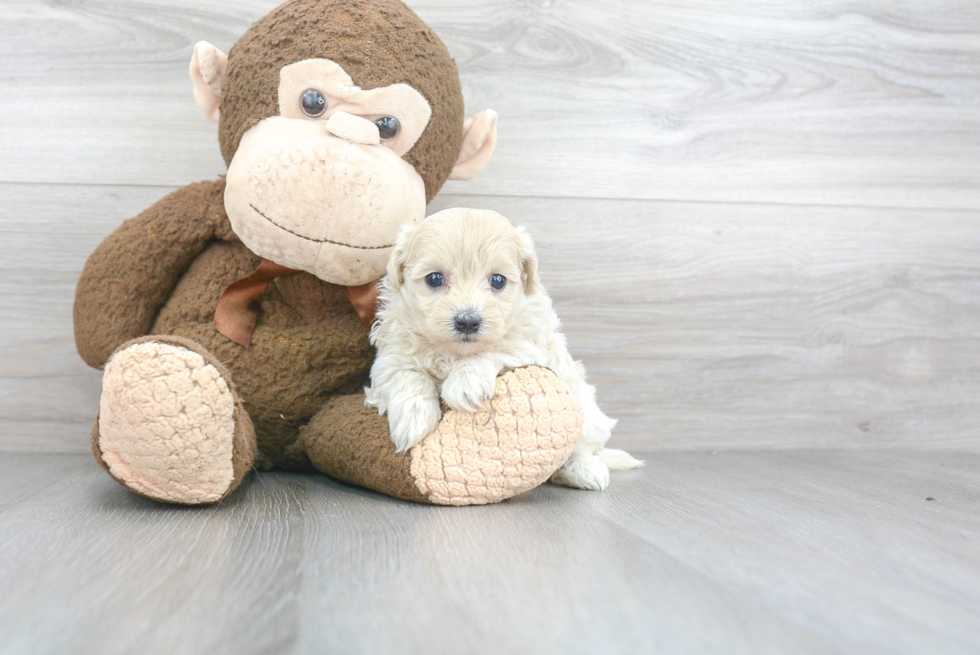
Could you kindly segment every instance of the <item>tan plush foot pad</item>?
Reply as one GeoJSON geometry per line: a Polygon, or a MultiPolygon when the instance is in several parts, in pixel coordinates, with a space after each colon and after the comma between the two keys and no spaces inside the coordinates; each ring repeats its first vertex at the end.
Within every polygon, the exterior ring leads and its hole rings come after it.
{"type": "Polygon", "coordinates": [[[540,485],[563,464],[572,451],[581,431],[581,412],[577,401],[567,385],[546,368],[529,367],[505,372],[497,379],[494,398],[475,414],[448,410],[436,430],[411,450],[410,472],[422,494],[434,504],[463,505],[495,503],[540,485]]]}
{"type": "Polygon", "coordinates": [[[113,476],[136,493],[165,502],[191,504],[215,502],[224,496],[236,481],[233,458],[236,429],[236,403],[233,393],[217,368],[200,354],[182,346],[156,341],[144,341],[129,346],[115,353],[105,367],[98,425],[98,444],[102,459],[113,476]]]}

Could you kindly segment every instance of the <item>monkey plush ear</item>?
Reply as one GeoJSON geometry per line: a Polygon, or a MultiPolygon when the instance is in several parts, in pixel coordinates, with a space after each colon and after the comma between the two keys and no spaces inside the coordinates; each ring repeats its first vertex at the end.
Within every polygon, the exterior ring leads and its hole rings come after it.
{"type": "Polygon", "coordinates": [[[493,110],[487,109],[465,121],[463,128],[463,142],[460,154],[449,178],[455,180],[468,180],[472,178],[480,171],[490,158],[495,147],[497,136],[497,113],[493,110]]]}
{"type": "Polygon", "coordinates": [[[210,120],[217,123],[219,119],[221,98],[221,87],[225,76],[227,65],[227,55],[208,42],[202,41],[195,45],[190,64],[189,70],[190,76],[194,84],[194,99],[201,112],[210,120]]]}

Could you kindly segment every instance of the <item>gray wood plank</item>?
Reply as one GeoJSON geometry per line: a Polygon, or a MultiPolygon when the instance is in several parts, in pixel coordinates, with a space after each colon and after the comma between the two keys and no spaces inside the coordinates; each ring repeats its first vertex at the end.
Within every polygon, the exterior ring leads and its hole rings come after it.
{"type": "Polygon", "coordinates": [[[101,375],[81,362],[74,345],[72,310],[75,286],[86,259],[105,236],[126,219],[136,215],[169,191],[158,187],[122,187],[0,184],[0,243],[5,244],[0,257],[0,274],[6,282],[0,289],[0,422],[0,450],[85,452],[88,433],[97,410],[101,375]]]}
{"type": "Polygon", "coordinates": [[[980,449],[980,434],[973,411],[980,403],[980,236],[975,212],[628,201],[442,196],[429,209],[463,204],[496,210],[529,227],[539,243],[542,280],[554,298],[574,353],[585,361],[602,403],[620,422],[616,435],[624,443],[673,449],[822,447],[948,447],[980,449]]]}
{"type": "Polygon", "coordinates": [[[436,508],[400,502],[312,475],[260,474],[219,506],[193,509],[161,506],[134,496],[109,479],[89,457],[70,455],[4,455],[0,466],[0,528],[0,648],[6,653],[287,653],[578,652],[795,653],[974,653],[980,646],[980,553],[980,456],[953,452],[796,452],[786,453],[647,453],[648,468],[616,474],[609,491],[599,494],[545,486],[504,504],[480,508],[436,508]],[[26,471],[39,486],[15,499],[26,471]]]}
{"type": "MultiPolygon", "coordinates": [[[[962,208],[980,208],[976,169],[980,156],[980,8],[968,0],[943,0],[926,4],[831,0],[801,3],[637,2],[470,0],[451,4],[421,0],[411,4],[441,35],[459,63],[470,113],[491,105],[501,113],[501,133],[496,157],[477,180],[446,187],[455,193],[962,208]]],[[[186,66],[194,42],[204,38],[227,50],[248,24],[277,2],[100,1],[55,3],[0,2],[0,69],[5,83],[0,98],[0,181],[177,186],[222,172],[213,125],[201,119],[192,103],[186,66]]]]}
{"type": "MultiPolygon", "coordinates": [[[[2,468],[27,468],[50,484],[42,494],[30,496],[0,513],[0,541],[5,553],[0,564],[0,580],[11,593],[2,600],[6,616],[0,629],[0,649],[7,653],[39,653],[226,652],[227,643],[235,643],[239,652],[288,652],[293,639],[302,547],[290,525],[300,508],[294,499],[296,479],[284,478],[275,488],[257,481],[264,493],[242,494],[215,511],[170,507],[142,501],[106,477],[91,457],[71,456],[75,470],[63,477],[47,471],[48,458],[38,461],[22,455],[5,455],[2,468]]],[[[9,492],[5,482],[1,497],[9,492]]]]}
{"type": "Polygon", "coordinates": [[[753,453],[652,455],[644,475],[657,478],[656,491],[647,493],[638,485],[625,489],[627,495],[586,498],[601,514],[655,546],[679,558],[700,574],[754,597],[756,593],[766,598],[765,605],[781,616],[795,617],[816,633],[838,644],[841,651],[968,653],[980,648],[980,571],[976,545],[980,504],[980,458],[962,453],[862,453],[798,452],[790,453],[753,453]],[[941,629],[930,617],[943,616],[941,629]]]}
{"type": "MultiPolygon", "coordinates": [[[[621,420],[615,439],[628,447],[675,449],[834,447],[980,448],[975,412],[980,402],[980,241],[975,213],[938,210],[900,210],[459,196],[444,195],[430,209],[462,204],[492,208],[529,227],[538,241],[543,281],[554,297],[575,354],[585,361],[604,407],[621,420]]],[[[98,397],[100,375],[83,364],[74,350],[70,313],[76,279],[89,252],[122,220],[134,215],[167,192],[167,188],[0,184],[0,241],[8,245],[0,255],[0,273],[7,282],[0,291],[0,417],[0,451],[84,452],[98,397]]]]}
{"type": "Polygon", "coordinates": [[[750,597],[765,597],[763,605],[782,617],[791,617],[834,644],[837,652],[894,653],[971,653],[980,649],[980,557],[977,544],[980,528],[980,463],[977,454],[885,452],[848,453],[799,451],[790,453],[653,454],[643,479],[655,478],[655,491],[638,484],[613,489],[613,494],[587,497],[590,506],[619,526],[685,562],[695,572],[750,597]]]}
{"type": "Polygon", "coordinates": [[[306,568],[308,594],[303,605],[302,643],[309,647],[334,641],[340,652],[599,653],[724,652],[729,653],[792,652],[806,653],[831,652],[832,642],[810,632],[808,628],[765,609],[759,601],[691,572],[687,564],[600,519],[574,491],[547,486],[504,505],[464,510],[466,515],[439,508],[408,509],[398,502],[380,502],[373,494],[355,493],[336,501],[340,526],[336,538],[324,540],[321,528],[307,523],[307,535],[320,537],[312,549],[323,554],[306,568]],[[696,626],[706,620],[714,629],[698,632],[696,626]]]}

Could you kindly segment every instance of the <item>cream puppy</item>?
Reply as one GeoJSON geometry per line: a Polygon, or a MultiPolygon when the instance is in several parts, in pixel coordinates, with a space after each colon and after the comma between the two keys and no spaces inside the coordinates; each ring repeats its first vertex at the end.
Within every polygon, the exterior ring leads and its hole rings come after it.
{"type": "Polygon", "coordinates": [[[584,366],[571,358],[550,299],[538,281],[536,256],[529,236],[496,212],[457,208],[436,213],[417,226],[405,228],[398,238],[382,284],[380,308],[370,336],[378,351],[371,373],[372,386],[366,389],[366,405],[388,416],[392,440],[400,453],[411,448],[436,428],[441,418],[440,396],[451,409],[474,413],[494,392],[496,376],[503,370],[532,364],[550,368],[571,387],[583,411],[583,431],[568,461],[550,478],[553,482],[583,489],[603,490],[609,484],[609,469],[630,469],[643,464],[623,451],[604,448],[616,421],[606,416],[595,403],[595,387],[586,383],[584,366]]]}

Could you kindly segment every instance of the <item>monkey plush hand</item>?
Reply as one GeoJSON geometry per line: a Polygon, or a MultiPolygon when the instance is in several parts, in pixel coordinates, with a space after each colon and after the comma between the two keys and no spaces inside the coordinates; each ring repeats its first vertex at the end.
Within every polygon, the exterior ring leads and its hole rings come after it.
{"type": "Polygon", "coordinates": [[[373,357],[366,330],[373,317],[377,280],[383,273],[399,227],[424,220],[426,206],[448,178],[469,179],[487,163],[496,142],[496,115],[489,109],[465,121],[457,68],[439,37],[399,0],[291,0],[255,23],[226,55],[203,41],[194,48],[190,69],[196,103],[216,123],[228,177],[183,187],[121,226],[91,254],[78,285],[74,309],[76,344],[86,363],[105,370],[99,412],[92,433],[92,452],[111,476],[132,491],[158,501],[187,504],[214,503],[232,492],[252,468],[317,471],[400,498],[443,505],[497,502],[542,483],[564,462],[575,442],[581,415],[572,394],[550,371],[528,367],[500,375],[493,399],[476,413],[447,412],[436,430],[407,453],[395,453],[385,420],[364,406],[363,388],[373,357]]]}

